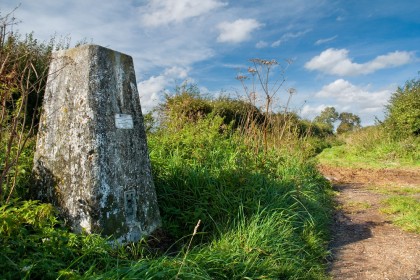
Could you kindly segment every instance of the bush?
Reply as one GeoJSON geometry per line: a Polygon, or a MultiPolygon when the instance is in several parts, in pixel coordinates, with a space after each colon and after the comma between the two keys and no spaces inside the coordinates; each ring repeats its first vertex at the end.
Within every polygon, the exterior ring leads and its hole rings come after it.
{"type": "Polygon", "coordinates": [[[30,34],[23,39],[15,33],[8,32],[7,27],[9,23],[7,18],[0,18],[0,103],[2,107],[0,121],[0,157],[1,161],[0,170],[0,201],[11,199],[14,195],[19,178],[16,178],[24,171],[28,171],[27,155],[33,153],[26,147],[35,147],[31,143],[36,132],[39,119],[39,109],[42,99],[47,78],[51,52],[53,44],[52,42],[46,44],[40,43],[30,34]]]}
{"type": "Polygon", "coordinates": [[[386,116],[385,123],[393,134],[398,137],[405,137],[410,135],[419,136],[420,134],[420,79],[407,81],[403,88],[399,87],[392,95],[386,108],[386,116]]]}
{"type": "Polygon", "coordinates": [[[318,122],[313,122],[306,120],[300,120],[298,124],[299,130],[299,134],[301,137],[306,136],[319,137],[317,138],[323,139],[329,136],[333,136],[333,131],[331,128],[329,124],[322,123],[318,122]]]}
{"type": "Polygon", "coordinates": [[[209,100],[201,96],[194,85],[187,87],[183,87],[178,90],[174,95],[165,95],[165,103],[160,105],[162,114],[163,113],[165,122],[171,122],[175,121],[180,122],[193,122],[210,113],[212,110],[209,100]]]}
{"type": "Polygon", "coordinates": [[[235,128],[245,124],[251,121],[260,124],[264,123],[264,116],[258,108],[248,102],[242,100],[227,98],[229,97],[220,97],[210,102],[211,104],[213,113],[223,118],[224,124],[232,124],[235,128]]]}
{"type": "Polygon", "coordinates": [[[264,121],[264,116],[259,109],[248,102],[223,96],[216,99],[209,98],[201,94],[197,86],[193,84],[185,84],[176,88],[174,94],[167,94],[164,101],[157,110],[160,115],[163,125],[174,126],[175,122],[179,124],[178,127],[181,127],[183,123],[194,122],[210,114],[222,117],[224,125],[231,125],[235,128],[245,125],[250,122],[254,122],[261,125],[264,121]]]}

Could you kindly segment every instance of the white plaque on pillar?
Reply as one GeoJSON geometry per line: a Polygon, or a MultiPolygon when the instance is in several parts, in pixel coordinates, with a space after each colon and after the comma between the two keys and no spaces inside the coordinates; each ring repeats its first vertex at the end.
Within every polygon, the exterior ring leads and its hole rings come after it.
{"type": "Polygon", "coordinates": [[[133,119],[131,115],[127,114],[115,114],[115,122],[116,128],[121,129],[133,129],[133,119]]]}

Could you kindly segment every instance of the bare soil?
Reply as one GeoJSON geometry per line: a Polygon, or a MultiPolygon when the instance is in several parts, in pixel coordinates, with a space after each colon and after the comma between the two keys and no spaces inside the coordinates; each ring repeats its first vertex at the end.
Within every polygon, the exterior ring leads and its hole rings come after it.
{"type": "Polygon", "coordinates": [[[380,170],[368,169],[355,169],[339,167],[320,166],[320,170],[332,183],[334,188],[337,192],[336,199],[337,207],[332,228],[332,240],[330,246],[332,258],[329,265],[329,273],[333,279],[391,279],[400,280],[405,279],[420,280],[420,235],[403,231],[391,223],[392,217],[381,213],[382,201],[399,188],[406,187],[420,189],[420,169],[406,170],[384,169],[380,170]]]}

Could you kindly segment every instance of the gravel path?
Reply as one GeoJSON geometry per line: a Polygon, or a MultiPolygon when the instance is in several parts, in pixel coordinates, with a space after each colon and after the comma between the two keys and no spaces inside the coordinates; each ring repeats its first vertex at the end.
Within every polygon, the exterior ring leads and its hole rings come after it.
{"type": "Polygon", "coordinates": [[[390,217],[380,212],[381,202],[390,195],[386,190],[393,191],[402,187],[418,188],[420,194],[420,170],[379,170],[355,169],[321,166],[320,171],[332,182],[337,194],[336,199],[337,209],[332,230],[333,236],[330,246],[332,257],[329,268],[330,274],[334,280],[349,279],[387,279],[398,280],[407,279],[420,280],[420,235],[406,232],[391,224],[390,217]]]}

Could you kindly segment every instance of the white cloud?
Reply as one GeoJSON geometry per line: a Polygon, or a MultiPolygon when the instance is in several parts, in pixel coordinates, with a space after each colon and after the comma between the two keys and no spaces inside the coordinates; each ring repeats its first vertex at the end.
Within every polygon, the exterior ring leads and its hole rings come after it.
{"type": "Polygon", "coordinates": [[[164,76],[172,78],[175,78],[186,79],[188,76],[189,69],[188,68],[184,68],[175,66],[170,68],[165,69],[164,76]]]}
{"type": "Polygon", "coordinates": [[[338,79],[325,85],[317,92],[310,95],[312,96],[310,104],[305,104],[300,111],[301,116],[308,119],[312,119],[319,114],[326,107],[334,107],[339,113],[344,112],[350,112],[356,114],[361,118],[363,126],[369,125],[373,125],[375,121],[374,117],[383,118],[384,109],[390,97],[392,92],[394,92],[397,86],[395,84],[391,84],[383,88],[373,90],[371,85],[356,85],[343,79],[338,79]]]}
{"type": "Polygon", "coordinates": [[[257,41],[256,48],[264,48],[268,46],[268,43],[266,41],[262,41],[262,40],[258,42],[257,41]]]}
{"type": "Polygon", "coordinates": [[[366,87],[361,87],[354,85],[347,81],[342,79],[339,79],[327,85],[326,85],[314,95],[317,97],[332,100],[343,108],[350,108],[357,111],[356,113],[378,112],[382,112],[392,92],[392,88],[374,91],[370,91],[368,86],[366,87]]]}
{"type": "Polygon", "coordinates": [[[175,1],[171,0],[151,0],[149,4],[146,6],[141,7],[142,18],[141,21],[146,26],[155,27],[172,23],[179,23],[187,19],[203,15],[213,10],[228,5],[217,0],[179,0],[175,1]]]}
{"type": "Polygon", "coordinates": [[[311,119],[315,116],[319,115],[323,109],[324,110],[327,107],[334,107],[337,105],[327,105],[323,104],[315,106],[312,106],[307,104],[305,105],[304,105],[300,113],[302,117],[311,119]]]}
{"type": "Polygon", "coordinates": [[[237,63],[238,64],[230,63],[225,63],[221,64],[221,66],[227,68],[234,69],[238,71],[240,71],[240,69],[244,69],[248,67],[249,66],[245,64],[241,64],[237,63]]]}
{"type": "Polygon", "coordinates": [[[247,40],[250,38],[250,34],[255,30],[261,27],[263,25],[254,19],[239,19],[232,22],[225,21],[219,24],[217,27],[219,29],[220,33],[217,39],[218,42],[225,43],[239,43],[247,40]]]}
{"type": "Polygon", "coordinates": [[[160,100],[160,94],[165,88],[166,83],[164,75],[158,76],[153,76],[147,80],[138,83],[138,88],[142,110],[143,113],[146,113],[150,111],[159,104],[160,100]]]}
{"type": "Polygon", "coordinates": [[[289,32],[283,35],[282,36],[279,40],[276,41],[271,44],[272,47],[277,47],[286,42],[290,40],[291,39],[297,38],[302,36],[309,32],[310,31],[309,29],[307,30],[294,33],[289,32]]]}
{"type": "Polygon", "coordinates": [[[351,61],[348,56],[349,51],[346,49],[335,49],[331,48],[324,51],[319,55],[313,58],[305,64],[305,68],[309,70],[317,70],[329,74],[344,76],[354,76],[364,74],[368,74],[380,69],[394,67],[406,64],[413,60],[414,54],[409,52],[401,51],[397,51],[376,57],[376,58],[368,62],[360,64],[351,61]]]}
{"type": "Polygon", "coordinates": [[[331,37],[317,40],[315,43],[315,45],[320,45],[334,40],[338,37],[337,35],[332,37],[331,37]]]}
{"type": "Polygon", "coordinates": [[[158,105],[161,101],[161,93],[165,91],[169,85],[175,87],[177,80],[187,80],[188,76],[189,69],[185,68],[177,67],[172,67],[164,70],[162,74],[155,76],[153,76],[146,80],[142,81],[138,83],[138,90],[140,97],[143,114],[144,113],[148,112],[158,105]]]}

